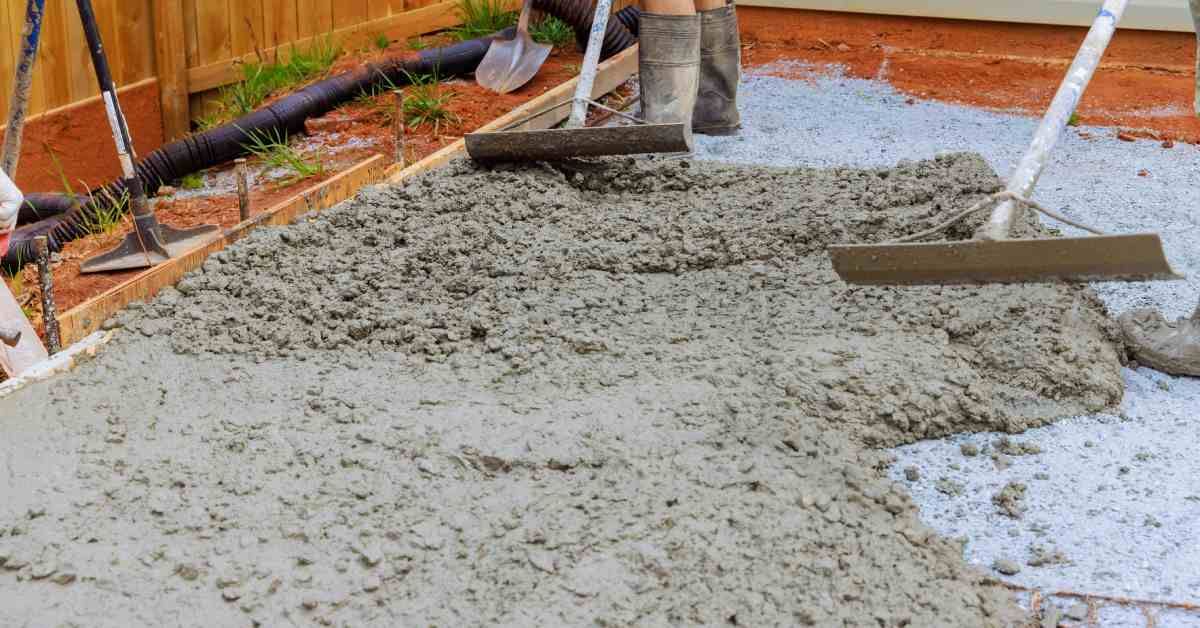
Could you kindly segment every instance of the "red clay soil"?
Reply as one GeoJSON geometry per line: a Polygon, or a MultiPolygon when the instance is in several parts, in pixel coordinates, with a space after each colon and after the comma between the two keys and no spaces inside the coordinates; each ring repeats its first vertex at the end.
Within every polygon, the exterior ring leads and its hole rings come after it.
{"type": "MultiPolygon", "coordinates": [[[[310,119],[307,125],[308,135],[295,146],[311,155],[322,157],[326,171],[325,175],[282,186],[263,184],[251,185],[251,213],[265,209],[375,154],[394,156],[394,142],[388,114],[393,96],[385,93],[367,102],[357,101],[349,103],[320,118],[310,119]]],[[[409,163],[414,162],[457,140],[462,136],[569,79],[577,73],[581,56],[577,51],[556,49],[538,74],[529,84],[510,94],[498,95],[481,88],[470,79],[455,79],[442,83],[443,92],[453,94],[446,107],[457,119],[434,128],[427,124],[407,129],[406,138],[409,163]]],[[[80,263],[92,255],[112,247],[132,228],[127,218],[121,229],[106,235],[89,237],[69,243],[61,253],[62,261],[53,269],[56,305],[61,313],[135,276],[139,271],[83,275],[79,271],[80,263]]],[[[218,224],[227,228],[239,222],[236,194],[159,199],[155,212],[161,222],[175,226],[218,224]]],[[[25,270],[25,286],[36,292],[36,268],[30,264],[25,270]]],[[[361,56],[339,62],[335,70],[347,69],[365,57],[361,56]]],[[[40,330],[40,303],[34,298],[30,305],[40,330]]],[[[209,170],[210,175],[227,172],[232,166],[228,164],[209,170]]],[[[250,160],[251,173],[255,172],[255,162],[250,160]]]]}
{"type": "MultiPolygon", "coordinates": [[[[22,137],[22,147],[16,182],[23,191],[62,191],[64,178],[72,189],[81,192],[119,178],[121,174],[114,143],[104,108],[99,99],[95,98],[31,117],[27,122],[22,137]]],[[[157,82],[148,80],[120,90],[119,97],[138,151],[144,155],[164,143],[157,82]]]]}
{"type": "MultiPolygon", "coordinates": [[[[779,60],[798,60],[822,66],[840,66],[850,77],[885,80],[901,91],[916,97],[992,109],[1040,115],[1050,101],[1087,30],[1082,28],[747,7],[738,7],[746,65],[760,66],[779,60]]],[[[1196,39],[1193,34],[1129,30],[1119,30],[1078,110],[1081,124],[1118,127],[1130,135],[1200,144],[1200,120],[1192,112],[1196,39]]],[[[783,70],[792,76],[804,76],[806,70],[783,70]]]]}

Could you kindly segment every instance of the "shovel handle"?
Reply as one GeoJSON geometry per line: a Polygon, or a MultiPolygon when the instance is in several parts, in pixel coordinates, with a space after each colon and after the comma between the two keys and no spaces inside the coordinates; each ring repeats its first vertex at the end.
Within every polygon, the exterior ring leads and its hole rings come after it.
{"type": "MultiPolygon", "coordinates": [[[[1039,126],[1029,147],[1008,182],[1006,190],[1022,198],[1030,198],[1053,149],[1069,121],[1098,66],[1126,8],[1129,0],[1106,0],[1087,35],[1039,126]]],[[[1001,240],[1009,238],[1020,209],[1014,201],[1004,201],[998,205],[987,222],[980,229],[978,237],[988,240],[1001,240]]]]}
{"type": "Polygon", "coordinates": [[[527,34],[532,11],[533,0],[524,0],[522,6],[517,25],[517,31],[518,35],[527,34]]]}
{"type": "Polygon", "coordinates": [[[601,51],[611,9],[611,0],[597,0],[595,11],[582,66],[575,93],[570,117],[567,123],[567,128],[582,128],[586,119],[587,102],[591,97],[594,82],[597,72],[601,51]]]}

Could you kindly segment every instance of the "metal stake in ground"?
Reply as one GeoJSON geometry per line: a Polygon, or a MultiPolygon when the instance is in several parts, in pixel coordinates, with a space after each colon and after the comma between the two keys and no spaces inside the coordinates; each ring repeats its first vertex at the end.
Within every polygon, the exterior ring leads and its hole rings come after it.
{"type": "Polygon", "coordinates": [[[250,208],[248,176],[245,158],[237,158],[235,161],[235,170],[237,182],[237,189],[239,205],[239,215],[240,221],[244,221],[248,219],[250,215],[250,208]]]}
{"type": "Polygon", "coordinates": [[[399,89],[393,91],[395,102],[395,110],[393,127],[394,131],[395,155],[395,162],[402,167],[406,167],[406,150],[404,108],[404,91],[399,89]]]}
{"type": "Polygon", "coordinates": [[[38,267],[42,309],[42,315],[48,354],[53,355],[61,351],[61,339],[53,290],[53,281],[50,263],[50,254],[47,236],[39,236],[34,239],[34,244],[38,267]]]}
{"type": "Polygon", "coordinates": [[[5,135],[3,153],[0,159],[0,168],[15,180],[19,161],[22,134],[32,81],[33,70],[39,43],[45,0],[28,0],[24,28],[21,41],[22,45],[13,87],[8,124],[5,135]]]}
{"type": "Polygon", "coordinates": [[[150,267],[182,254],[200,244],[219,229],[215,224],[187,229],[177,229],[159,224],[147,200],[144,184],[135,171],[132,142],[127,123],[120,107],[92,5],[91,0],[76,0],[108,119],[114,139],[124,179],[112,195],[119,198],[124,194],[128,195],[135,228],[117,248],[87,260],[81,266],[81,273],[136,269],[150,267]]]}

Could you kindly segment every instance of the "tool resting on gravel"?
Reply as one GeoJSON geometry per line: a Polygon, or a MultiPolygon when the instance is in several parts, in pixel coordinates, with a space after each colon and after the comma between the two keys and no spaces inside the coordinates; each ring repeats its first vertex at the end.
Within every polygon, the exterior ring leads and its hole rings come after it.
{"type": "Polygon", "coordinates": [[[552,51],[552,46],[537,43],[530,37],[528,29],[533,0],[524,0],[514,37],[508,40],[493,39],[486,54],[475,70],[476,82],[485,88],[500,94],[511,92],[531,80],[544,63],[552,51]]]}
{"type": "Polygon", "coordinates": [[[829,251],[836,271],[847,284],[898,285],[1048,282],[1056,280],[1089,281],[1131,281],[1183,279],[1169,267],[1158,234],[1106,235],[1070,221],[1029,200],[1056,143],[1069,121],[1113,35],[1129,0],[1106,0],[1041,122],[1031,144],[1009,180],[1006,189],[934,228],[892,243],[861,245],[835,245],[829,251]],[[1026,239],[1011,239],[1012,229],[1025,209],[1032,209],[1099,235],[1083,237],[1026,239]],[[941,232],[975,212],[994,207],[990,219],[976,233],[973,240],[926,243],[914,242],[941,232]]]}
{"type": "Polygon", "coordinates": [[[479,162],[538,161],[597,156],[657,153],[690,152],[693,146],[691,130],[685,123],[651,124],[594,102],[591,97],[612,0],[598,0],[594,15],[584,59],[573,99],[540,111],[496,132],[470,133],[465,138],[467,151],[471,158],[479,162]],[[573,108],[565,128],[540,130],[516,130],[529,121],[568,104],[573,108]],[[629,120],[636,124],[625,126],[584,127],[589,104],[629,120]]]}

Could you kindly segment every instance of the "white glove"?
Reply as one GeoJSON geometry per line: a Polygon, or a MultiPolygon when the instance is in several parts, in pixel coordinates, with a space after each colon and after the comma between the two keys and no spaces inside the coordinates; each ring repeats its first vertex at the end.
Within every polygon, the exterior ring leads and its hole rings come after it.
{"type": "Polygon", "coordinates": [[[23,194],[5,173],[0,169],[0,234],[8,232],[15,228],[19,210],[24,200],[23,194]]]}

